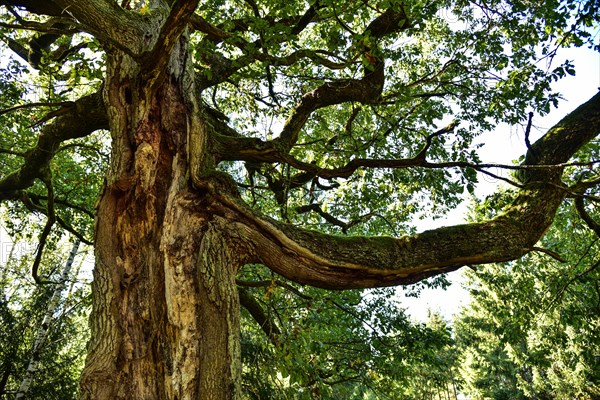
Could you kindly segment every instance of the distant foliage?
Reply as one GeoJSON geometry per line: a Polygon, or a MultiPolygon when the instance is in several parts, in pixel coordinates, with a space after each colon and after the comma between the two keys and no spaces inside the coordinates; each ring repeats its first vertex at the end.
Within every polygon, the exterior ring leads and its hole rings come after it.
{"type": "Polygon", "coordinates": [[[550,231],[539,244],[544,248],[551,250],[567,261],[561,262],[544,253],[532,253],[520,260],[505,264],[482,266],[473,271],[468,271],[470,282],[468,286],[472,299],[470,306],[464,310],[454,324],[457,343],[461,356],[461,373],[465,381],[465,391],[474,399],[597,399],[600,395],[600,294],[600,241],[597,235],[578,219],[573,204],[566,204],[560,210],[550,231]]]}
{"type": "MultiPolygon", "coordinates": [[[[32,259],[31,254],[24,251],[31,249],[22,241],[16,244],[10,258],[6,253],[0,268],[0,399],[13,399],[31,359],[32,347],[53,291],[53,285],[35,286],[30,275],[32,259]]],[[[39,366],[26,399],[55,400],[75,399],[78,389],[78,381],[85,357],[88,334],[87,319],[89,314],[90,302],[88,282],[83,278],[84,272],[89,273],[90,265],[82,266],[85,254],[80,254],[75,260],[75,264],[59,305],[54,323],[48,327],[48,335],[41,349],[39,366]]],[[[52,253],[48,252],[43,260],[43,269],[52,277],[57,277],[67,257],[70,245],[62,243],[52,253]]],[[[7,242],[2,250],[10,249],[7,242]]]]}

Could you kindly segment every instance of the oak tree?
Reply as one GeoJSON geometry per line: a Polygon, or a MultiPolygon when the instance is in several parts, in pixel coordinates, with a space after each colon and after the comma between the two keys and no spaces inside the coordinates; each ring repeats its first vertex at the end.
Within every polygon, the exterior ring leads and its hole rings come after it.
{"type": "Polygon", "coordinates": [[[4,0],[1,39],[30,68],[15,60],[5,62],[2,83],[7,89],[2,117],[0,200],[19,210],[45,214],[46,220],[32,274],[40,284],[47,280],[39,269],[45,241],[55,224],[90,243],[89,218],[95,218],[93,237],[96,255],[89,350],[81,381],[82,399],[156,398],[179,399],[240,399],[240,303],[252,308],[251,300],[238,290],[240,268],[261,265],[296,283],[330,289],[370,288],[414,283],[468,265],[513,260],[533,251],[566,196],[585,197],[587,189],[598,183],[593,168],[598,160],[571,166],[570,158],[594,139],[600,130],[600,94],[588,100],[532,144],[526,133],[527,154],[510,180],[520,190],[502,212],[483,222],[446,227],[415,234],[407,223],[415,215],[439,215],[459,202],[465,188],[471,191],[479,173],[491,175],[491,165],[480,162],[472,139],[501,122],[524,123],[536,113],[544,114],[560,100],[549,84],[574,71],[571,62],[547,67],[560,47],[592,45],[599,12],[595,1],[505,2],[338,1],[218,0],[4,0]],[[564,183],[561,174],[567,166],[591,171],[574,184],[564,183]],[[21,80],[37,69],[37,99],[21,80]],[[110,132],[110,161],[104,162],[102,130],[110,132]],[[95,210],[89,207],[93,196],[99,197],[95,210]]]}

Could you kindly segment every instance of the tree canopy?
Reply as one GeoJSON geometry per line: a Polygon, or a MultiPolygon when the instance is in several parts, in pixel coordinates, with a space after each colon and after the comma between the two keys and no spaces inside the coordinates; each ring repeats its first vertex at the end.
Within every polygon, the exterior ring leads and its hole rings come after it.
{"type": "MultiPolygon", "coordinates": [[[[0,115],[0,197],[13,232],[24,230],[29,213],[44,217],[35,233],[39,245],[32,266],[32,277],[40,284],[52,281],[43,261],[48,243],[65,231],[96,248],[90,350],[82,384],[82,398],[164,397],[169,398],[240,398],[239,303],[272,341],[280,328],[257,300],[256,288],[291,287],[306,300],[317,296],[301,284],[326,289],[357,289],[412,284],[465,266],[508,261],[538,253],[560,259],[561,255],[539,243],[566,198],[576,204],[577,217],[597,234],[596,203],[600,93],[578,107],[533,143],[529,140],[532,124],[561,100],[551,83],[576,72],[573,62],[553,63],[559,48],[584,45],[600,50],[597,40],[599,9],[596,1],[455,1],[433,2],[368,1],[188,0],[6,0],[1,3],[0,37],[2,44],[0,115]],[[416,233],[412,220],[426,216],[441,217],[457,206],[483,175],[495,177],[497,167],[514,172],[500,178],[514,186],[486,217],[470,223],[416,233]],[[523,126],[527,153],[516,164],[500,166],[479,158],[475,139],[502,123],[523,126]],[[159,374],[147,386],[138,378],[149,369],[159,374]]],[[[355,294],[349,293],[340,305],[348,310],[355,294]]],[[[449,338],[438,325],[438,344],[449,338]]],[[[403,330],[401,317],[394,329],[403,330]]]]}
{"type": "MultiPolygon", "coordinates": [[[[465,188],[473,188],[478,173],[491,174],[471,146],[473,138],[501,122],[526,123],[528,112],[547,113],[560,97],[551,91],[551,82],[575,71],[570,61],[548,68],[549,63],[559,46],[591,44],[597,11],[593,2],[552,2],[541,5],[497,3],[480,5],[466,3],[426,4],[301,3],[208,2],[200,4],[176,2],[167,22],[192,31],[189,53],[197,72],[194,86],[202,101],[201,108],[212,132],[212,156],[216,165],[236,180],[244,200],[269,215],[289,223],[344,233],[403,235],[411,232],[408,223],[415,215],[442,213],[457,203],[465,188]],[[178,21],[186,8],[189,25],[178,21]]],[[[84,222],[92,216],[91,198],[97,196],[105,153],[93,132],[110,126],[97,88],[102,84],[103,49],[121,48],[120,41],[136,38],[136,30],[156,13],[151,2],[125,2],[120,6],[101,1],[87,5],[73,5],[56,2],[16,1],[5,7],[4,43],[40,71],[38,84],[29,85],[24,77],[29,70],[20,60],[8,59],[4,76],[5,96],[4,126],[14,128],[4,131],[2,197],[28,209],[45,209],[49,190],[55,191],[54,220],[84,237],[84,227],[70,219],[84,222]],[[54,183],[47,189],[49,172],[68,184],[54,183]],[[79,184],[75,205],[64,199],[79,184]],[[113,28],[122,18],[128,28],[124,33],[113,28]],[[33,96],[39,99],[30,107],[25,103],[33,96]],[[26,192],[37,185],[37,194],[26,192]]],[[[446,264],[458,265],[519,256],[529,250],[541,232],[530,226],[531,234],[502,230],[503,238],[484,235],[487,225],[461,228],[465,241],[462,245],[452,231],[448,232],[453,251],[425,234],[414,242],[414,260],[406,258],[402,264],[408,269],[447,258],[446,264]],[[428,262],[419,249],[429,249],[432,240],[445,253],[431,252],[428,262]],[[475,243],[488,254],[460,255],[473,251],[475,243]],[[512,237],[521,244],[504,243],[512,237]]],[[[548,137],[534,146],[520,171],[528,172],[521,182],[550,180],[545,175],[552,165],[567,163],[573,152],[595,136],[595,102],[571,116],[591,123],[582,135],[548,137]]],[[[398,268],[398,256],[380,256],[381,269],[398,268]]],[[[357,286],[369,286],[375,279],[404,282],[403,276],[382,276],[360,284],[361,278],[352,277],[357,286]]],[[[336,286],[326,278],[296,276],[324,286],[336,286]]],[[[354,256],[365,240],[346,240],[354,256]]],[[[558,203],[548,201],[547,218],[539,223],[545,227],[558,203]]],[[[402,251],[404,244],[393,243],[390,252],[402,251]]],[[[329,254],[333,258],[345,259],[344,254],[329,254]]],[[[278,272],[291,275],[284,265],[278,272]]],[[[294,236],[292,227],[282,234],[294,236]]],[[[569,127],[578,121],[564,121],[569,127]]]]}

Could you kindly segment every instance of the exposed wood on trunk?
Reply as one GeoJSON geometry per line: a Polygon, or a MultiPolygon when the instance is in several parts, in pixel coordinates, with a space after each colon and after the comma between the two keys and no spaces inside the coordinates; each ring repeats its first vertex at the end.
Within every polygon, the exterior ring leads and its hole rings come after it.
{"type": "Polygon", "coordinates": [[[211,199],[191,187],[189,169],[193,167],[196,181],[201,182],[207,159],[188,158],[188,150],[192,148],[202,154],[206,152],[203,124],[187,80],[180,75],[186,72],[185,37],[171,55],[167,77],[156,88],[137,84],[138,64],[126,54],[117,54],[108,61],[114,78],[107,82],[105,94],[113,139],[113,162],[97,213],[96,242],[96,267],[94,272],[92,328],[92,341],[81,385],[83,398],[94,400],[144,398],[187,399],[234,399],[240,397],[241,362],[239,345],[239,303],[235,278],[238,269],[246,262],[250,246],[213,211],[211,199]]]}

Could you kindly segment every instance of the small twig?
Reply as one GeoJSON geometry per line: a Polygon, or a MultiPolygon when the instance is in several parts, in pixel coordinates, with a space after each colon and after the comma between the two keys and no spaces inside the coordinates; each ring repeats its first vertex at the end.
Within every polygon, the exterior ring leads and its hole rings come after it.
{"type": "Polygon", "coordinates": [[[75,102],[69,101],[64,102],[41,102],[29,103],[11,107],[7,109],[0,110],[0,116],[21,109],[25,108],[48,107],[60,106],[61,107],[69,106],[73,106],[75,102]]]}
{"type": "MultiPolygon", "coordinates": [[[[41,196],[34,194],[23,192],[22,191],[20,199],[29,210],[33,212],[39,212],[45,215],[47,214],[47,210],[39,204],[39,200],[47,200],[48,196],[41,196]]],[[[59,216],[55,216],[57,224],[87,245],[93,245],[93,242],[87,239],[80,233],[76,231],[73,227],[68,224],[59,216]]],[[[94,214],[88,210],[80,206],[70,203],[67,201],[55,198],[53,201],[54,204],[60,204],[86,214],[92,219],[94,218],[94,214]]]]}
{"type": "MultiPolygon", "coordinates": [[[[557,303],[561,300],[562,296],[568,285],[569,285],[576,279],[578,275],[576,277],[571,279],[559,292],[554,298],[542,312],[542,314],[546,313],[553,305],[557,303]]],[[[588,255],[592,249],[593,246],[597,243],[599,239],[597,238],[591,242],[584,253],[580,257],[575,265],[572,269],[577,268],[588,255]]]]}
{"type": "Polygon", "coordinates": [[[276,105],[281,106],[275,92],[273,78],[270,67],[268,64],[265,68],[266,76],[268,84],[268,89],[270,97],[271,97],[276,105]]]}
{"type": "Polygon", "coordinates": [[[493,173],[484,169],[476,167],[472,167],[476,170],[495,179],[503,181],[513,186],[517,187],[521,189],[525,188],[525,185],[519,183],[515,181],[501,176],[493,173]]]}
{"type": "Polygon", "coordinates": [[[340,19],[339,14],[336,10],[335,7],[335,3],[331,3],[333,11],[333,15],[335,19],[340,25],[341,26],[353,36],[356,36],[356,33],[345,23],[340,19]]]}
{"type": "Polygon", "coordinates": [[[566,263],[568,261],[558,254],[558,253],[551,250],[538,247],[534,246],[527,250],[531,251],[535,251],[540,252],[546,254],[550,256],[556,260],[562,263],[566,263]]]}
{"type": "Polygon", "coordinates": [[[353,110],[351,115],[348,119],[344,127],[345,133],[349,136],[351,136],[352,132],[352,127],[355,120],[358,115],[362,109],[360,106],[356,107],[353,106],[353,110]]]}
{"type": "Polygon", "coordinates": [[[458,125],[458,121],[454,120],[447,126],[431,134],[426,137],[426,144],[422,150],[414,157],[417,159],[425,159],[428,151],[432,144],[434,138],[438,137],[450,132],[453,132],[457,125],[458,125]]]}
{"type": "Polygon", "coordinates": [[[532,125],[533,113],[534,112],[529,112],[528,119],[528,121],[525,132],[525,142],[527,149],[533,153],[535,153],[534,152],[531,146],[530,139],[530,133],[532,125]]]}
{"type": "Polygon", "coordinates": [[[314,203],[306,205],[295,208],[297,212],[301,214],[306,213],[311,211],[315,212],[320,216],[326,221],[331,224],[337,226],[341,228],[344,233],[348,228],[348,223],[342,221],[335,217],[331,214],[324,211],[320,206],[320,204],[314,203]]]}
{"type": "Polygon", "coordinates": [[[589,228],[595,232],[600,238],[600,224],[593,219],[590,215],[585,209],[584,196],[579,196],[575,198],[575,207],[579,215],[589,228]]]}
{"type": "Polygon", "coordinates": [[[86,149],[92,151],[96,153],[103,159],[108,162],[110,156],[104,153],[98,148],[92,145],[85,144],[79,143],[71,143],[60,147],[56,152],[58,155],[58,153],[66,150],[72,148],[77,148],[86,149]]]}
{"type": "Polygon", "coordinates": [[[263,287],[267,287],[275,285],[283,288],[293,293],[299,297],[305,300],[313,300],[313,297],[305,294],[300,291],[289,284],[280,280],[274,280],[252,281],[245,281],[236,279],[236,284],[240,286],[251,287],[256,287],[254,288],[263,287]]]}
{"type": "Polygon", "coordinates": [[[561,289],[555,298],[555,299],[551,304],[551,305],[560,301],[566,290],[572,283],[591,272],[600,266],[600,259],[597,261],[585,270],[571,278],[561,289]]]}
{"type": "MultiPolygon", "coordinates": [[[[577,182],[577,183],[571,186],[570,189],[573,193],[583,193],[588,189],[594,186],[599,185],[600,185],[600,177],[596,177],[598,178],[592,179],[584,180],[580,178],[577,182]]],[[[597,160],[592,160],[593,163],[597,162],[597,160]]]]}

